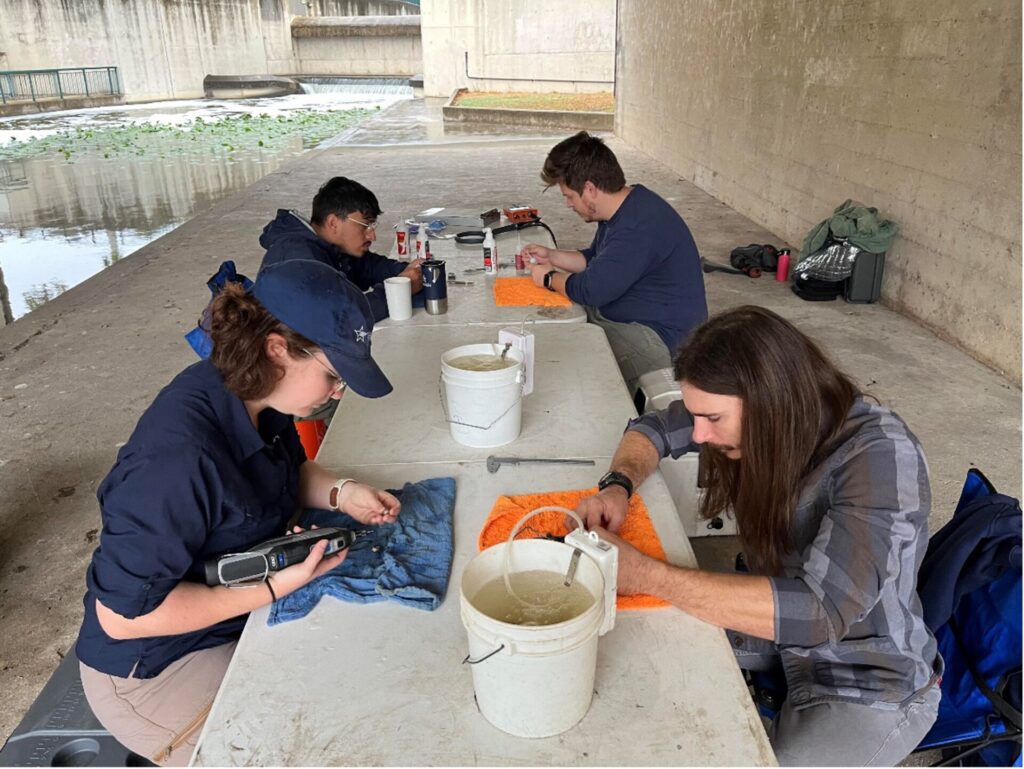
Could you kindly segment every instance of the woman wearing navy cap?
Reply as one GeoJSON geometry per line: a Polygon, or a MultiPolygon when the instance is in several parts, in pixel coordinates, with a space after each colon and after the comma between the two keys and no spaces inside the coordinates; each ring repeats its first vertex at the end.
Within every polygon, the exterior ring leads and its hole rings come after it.
{"type": "Polygon", "coordinates": [[[291,416],[308,414],[349,387],[367,398],[388,394],[391,385],[370,356],[371,311],[363,294],[334,270],[313,261],[287,261],[265,270],[250,294],[232,283],[214,301],[211,312],[212,357],[186,369],[162,390],[144,414],[98,491],[104,528],[88,571],[84,618],[76,648],[86,696],[97,718],[123,745],[162,765],[186,765],[249,612],[296,590],[342,562],[346,552],[324,557],[325,541],[316,544],[304,562],[282,569],[250,589],[205,586],[204,561],[221,554],[242,551],[285,532],[291,518],[305,507],[338,509],[371,526],[393,521],[401,506],[390,493],[331,474],[304,456],[291,416]]]}

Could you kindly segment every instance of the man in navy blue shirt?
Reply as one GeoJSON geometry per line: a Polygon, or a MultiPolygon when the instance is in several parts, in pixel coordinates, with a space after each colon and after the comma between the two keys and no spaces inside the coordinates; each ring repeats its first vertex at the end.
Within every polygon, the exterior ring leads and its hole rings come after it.
{"type": "Polygon", "coordinates": [[[389,277],[406,276],[411,279],[413,294],[423,289],[419,259],[407,264],[370,251],[376,236],[376,221],[381,212],[377,198],[369,189],[357,182],[343,177],[334,177],[322,185],[313,200],[311,217],[308,221],[296,211],[279,209],[276,218],[266,225],[259,240],[266,252],[260,269],[290,259],[314,260],[325,264],[340,272],[365,293],[375,321],[388,317],[383,281],[389,277]]]}
{"type": "Polygon", "coordinates": [[[549,186],[557,185],[568,206],[587,222],[599,223],[591,247],[581,250],[558,250],[531,243],[524,248],[524,255],[530,259],[533,282],[587,307],[588,320],[603,327],[631,394],[641,374],[671,366],[671,353],[688,334],[708,317],[699,253],[687,225],[667,201],[641,185],[625,185],[625,176],[613,152],[598,138],[582,132],[557,144],[547,156],[540,178],[549,186]]]}

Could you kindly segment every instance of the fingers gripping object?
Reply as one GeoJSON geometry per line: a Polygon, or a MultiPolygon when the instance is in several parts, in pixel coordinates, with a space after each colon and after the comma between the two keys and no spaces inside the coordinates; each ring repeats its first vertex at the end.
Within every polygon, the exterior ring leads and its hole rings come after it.
{"type": "Polygon", "coordinates": [[[351,546],[355,540],[367,532],[331,527],[324,527],[272,539],[259,544],[245,552],[226,554],[207,560],[205,564],[205,579],[208,586],[224,585],[229,586],[261,583],[272,573],[305,560],[313,546],[323,539],[328,542],[324,557],[339,552],[351,546]]]}

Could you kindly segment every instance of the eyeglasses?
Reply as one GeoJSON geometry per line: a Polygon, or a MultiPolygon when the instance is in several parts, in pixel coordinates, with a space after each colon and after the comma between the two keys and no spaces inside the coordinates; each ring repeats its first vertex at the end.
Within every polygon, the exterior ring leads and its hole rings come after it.
{"type": "Polygon", "coordinates": [[[346,219],[359,225],[367,231],[376,231],[377,225],[376,221],[368,223],[363,221],[359,219],[354,218],[351,216],[347,216],[346,219]]]}
{"type": "Polygon", "coordinates": [[[340,394],[346,389],[347,385],[337,374],[315,356],[313,352],[305,348],[301,351],[310,358],[318,363],[330,376],[330,378],[336,382],[331,391],[331,395],[340,394]]]}

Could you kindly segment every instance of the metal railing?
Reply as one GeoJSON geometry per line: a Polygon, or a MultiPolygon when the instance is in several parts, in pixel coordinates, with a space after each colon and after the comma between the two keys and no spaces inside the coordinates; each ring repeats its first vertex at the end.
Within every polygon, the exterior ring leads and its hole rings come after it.
{"type": "Polygon", "coordinates": [[[37,101],[45,99],[63,99],[68,97],[117,96],[122,94],[117,66],[32,70],[22,70],[0,71],[0,105],[12,101],[37,101]]]}

